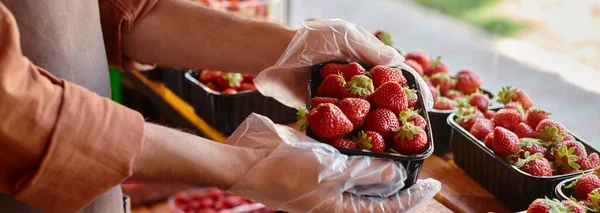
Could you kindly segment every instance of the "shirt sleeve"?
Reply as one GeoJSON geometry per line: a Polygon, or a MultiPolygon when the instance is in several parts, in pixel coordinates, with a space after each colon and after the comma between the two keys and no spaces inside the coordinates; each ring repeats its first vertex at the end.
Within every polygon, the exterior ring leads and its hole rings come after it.
{"type": "Polygon", "coordinates": [[[131,30],[137,20],[138,20],[149,12],[158,0],[99,0],[100,15],[107,56],[110,66],[118,67],[122,68],[129,59],[125,58],[122,53],[122,34],[131,30]]]}
{"type": "Polygon", "coordinates": [[[0,2],[0,76],[0,163],[0,192],[10,194],[15,198],[36,207],[45,212],[75,212],[81,210],[103,193],[128,178],[132,173],[133,162],[142,148],[144,121],[140,114],[74,84],[54,77],[43,69],[37,67],[22,55],[16,21],[5,6],[0,2]]]}

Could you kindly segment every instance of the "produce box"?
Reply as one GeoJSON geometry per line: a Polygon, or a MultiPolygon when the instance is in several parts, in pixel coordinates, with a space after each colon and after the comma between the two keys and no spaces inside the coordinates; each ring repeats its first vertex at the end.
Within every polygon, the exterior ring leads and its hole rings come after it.
{"type": "MultiPolygon", "coordinates": [[[[535,176],[525,172],[515,166],[486,146],[484,142],[475,137],[455,121],[456,114],[452,113],[447,119],[448,124],[452,127],[452,143],[454,151],[454,160],[457,166],[463,170],[472,178],[485,188],[499,200],[512,210],[516,212],[526,209],[532,201],[538,198],[556,198],[555,188],[560,182],[580,175],[582,173],[578,172],[563,174],[554,174],[550,176],[535,176]]],[[[582,143],[587,153],[596,153],[597,151],[575,135],[569,134],[577,141],[582,143]]]]}
{"type": "MultiPolygon", "coordinates": [[[[417,181],[420,172],[423,165],[423,161],[433,153],[434,147],[428,115],[427,111],[421,101],[416,104],[417,113],[424,119],[425,126],[423,130],[427,141],[423,151],[412,154],[401,154],[391,147],[397,148],[392,141],[386,139],[385,143],[387,147],[384,152],[378,151],[373,151],[364,149],[350,148],[343,148],[334,144],[330,141],[323,140],[314,133],[310,125],[306,130],[306,134],[316,139],[330,144],[338,149],[341,153],[352,156],[356,155],[363,156],[369,156],[379,158],[389,159],[400,163],[406,168],[408,176],[404,188],[410,187],[417,181]]],[[[311,103],[317,93],[318,87],[325,81],[321,75],[321,71],[327,63],[316,65],[311,68],[307,90],[307,109],[311,110],[311,103]]],[[[423,96],[420,92],[420,88],[416,81],[416,77],[406,70],[400,70],[406,80],[407,84],[410,89],[416,90],[415,94],[418,98],[418,100],[423,100],[423,96]]],[[[365,125],[355,129],[347,135],[353,135],[360,134],[365,125]]],[[[365,123],[369,122],[369,115],[366,116],[365,123]]],[[[331,62],[334,63],[344,64],[346,62],[331,62]]],[[[371,71],[371,67],[365,67],[365,69],[371,71]]],[[[370,113],[376,110],[372,106],[370,113]]],[[[346,99],[341,99],[340,102],[344,101],[346,99]]],[[[392,113],[392,116],[399,116],[392,113]]],[[[317,105],[315,109],[322,105],[317,105]]],[[[393,67],[399,71],[399,68],[393,67]]],[[[374,139],[370,138],[369,142],[374,139]]],[[[377,91],[375,89],[374,95],[377,91]]]]}
{"type": "Polygon", "coordinates": [[[187,71],[164,67],[158,68],[162,73],[162,79],[165,86],[178,96],[185,101],[189,103],[190,101],[190,95],[189,84],[186,83],[185,78],[185,72],[187,71]]]}
{"type": "Polygon", "coordinates": [[[296,109],[291,108],[284,105],[272,98],[263,96],[258,90],[248,91],[241,91],[235,94],[228,94],[224,91],[220,92],[214,90],[199,81],[200,72],[189,71],[184,74],[186,83],[190,93],[189,103],[194,107],[195,113],[220,132],[228,135],[234,132],[237,127],[253,112],[270,118],[273,122],[284,124],[295,121],[296,117],[296,109]]]}
{"type": "Polygon", "coordinates": [[[216,188],[195,188],[179,192],[171,196],[167,202],[170,209],[175,213],[202,212],[220,212],[243,213],[274,213],[275,211],[270,210],[260,203],[255,203],[249,200],[239,196],[228,194],[216,188]]]}

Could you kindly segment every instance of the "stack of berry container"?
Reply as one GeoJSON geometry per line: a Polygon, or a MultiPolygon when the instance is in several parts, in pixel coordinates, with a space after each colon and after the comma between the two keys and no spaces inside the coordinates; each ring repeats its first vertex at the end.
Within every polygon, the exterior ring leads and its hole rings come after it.
{"type": "MultiPolygon", "coordinates": [[[[427,111],[422,101],[418,101],[417,106],[419,113],[425,120],[427,124],[425,131],[427,139],[427,147],[423,153],[410,155],[405,155],[397,153],[385,152],[374,152],[367,150],[341,148],[335,147],[342,153],[351,156],[367,156],[392,160],[401,163],[407,171],[407,177],[404,188],[407,188],[415,184],[419,176],[424,160],[432,154],[434,150],[434,146],[431,133],[427,111]]],[[[307,90],[307,108],[311,109],[311,99],[315,96],[317,87],[320,85],[323,80],[321,73],[321,69],[326,63],[316,65],[311,68],[307,90]]],[[[402,69],[402,74],[406,79],[410,88],[417,90],[418,100],[423,100],[420,87],[416,80],[417,76],[414,76],[411,72],[402,69]]],[[[309,126],[306,130],[306,134],[316,139],[309,126]]],[[[337,63],[346,63],[344,62],[334,62],[337,63]]],[[[369,67],[364,67],[368,69],[369,67]]]]}
{"type": "MultiPolygon", "coordinates": [[[[556,198],[555,188],[561,181],[578,176],[582,173],[576,173],[564,174],[549,176],[534,176],[523,171],[515,166],[510,164],[507,160],[495,153],[480,140],[475,137],[468,131],[455,122],[456,112],[447,117],[447,122],[453,130],[451,134],[454,153],[454,162],[472,178],[504,204],[510,209],[516,212],[526,209],[532,201],[538,198],[556,198]]],[[[599,152],[593,148],[576,136],[571,134],[575,139],[583,144],[588,153],[599,152]]]]}

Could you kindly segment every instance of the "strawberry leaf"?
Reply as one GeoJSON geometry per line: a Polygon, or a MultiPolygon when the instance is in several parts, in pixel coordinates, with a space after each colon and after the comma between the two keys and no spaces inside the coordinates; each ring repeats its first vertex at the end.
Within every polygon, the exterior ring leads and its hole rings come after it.
{"type": "Polygon", "coordinates": [[[302,131],[307,130],[305,129],[309,126],[307,118],[308,110],[305,108],[299,108],[296,114],[297,116],[297,120],[296,124],[299,126],[302,131]]]}
{"type": "Polygon", "coordinates": [[[357,75],[352,77],[350,81],[345,85],[346,90],[350,92],[353,95],[366,96],[370,95],[374,91],[374,87],[372,81],[369,77],[362,75],[357,75]]]}
{"type": "Polygon", "coordinates": [[[504,104],[506,104],[510,102],[517,97],[516,92],[516,88],[515,88],[511,86],[506,86],[501,89],[501,91],[499,91],[497,95],[498,99],[497,102],[504,104]]]}

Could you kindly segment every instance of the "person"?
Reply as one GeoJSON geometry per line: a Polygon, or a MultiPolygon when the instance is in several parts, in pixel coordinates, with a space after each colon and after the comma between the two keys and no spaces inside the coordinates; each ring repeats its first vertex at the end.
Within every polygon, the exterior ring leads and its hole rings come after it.
{"type": "MultiPolygon", "coordinates": [[[[261,92],[270,93],[276,88],[283,88],[291,94],[300,93],[299,84],[287,84],[299,74],[279,65],[291,58],[302,58],[320,61],[354,57],[379,64],[401,63],[402,57],[383,45],[371,42],[366,47],[356,43],[366,36],[354,25],[341,21],[322,22],[297,30],[222,13],[182,0],[107,0],[91,1],[69,0],[46,1],[30,0],[0,0],[0,118],[0,212],[127,212],[119,185],[122,181],[166,181],[218,187],[263,203],[272,208],[296,212],[397,212],[417,208],[431,198],[442,187],[436,180],[425,180],[399,193],[407,174],[400,164],[366,157],[346,157],[324,144],[291,142],[280,133],[270,133],[258,138],[236,132],[237,141],[222,144],[147,122],[136,112],[109,100],[108,64],[127,70],[151,68],[156,64],[180,67],[218,69],[262,76],[261,92]],[[342,41],[330,35],[340,30],[353,34],[352,41],[342,41]],[[256,142],[269,137],[270,146],[257,146],[256,142]],[[362,195],[381,195],[389,198],[370,198],[362,195]],[[328,55],[318,51],[335,51],[328,55]],[[309,47],[302,50],[292,47],[309,47]],[[271,87],[265,80],[273,81],[271,87]]],[[[280,128],[258,116],[254,116],[255,127],[280,128]]]]}

